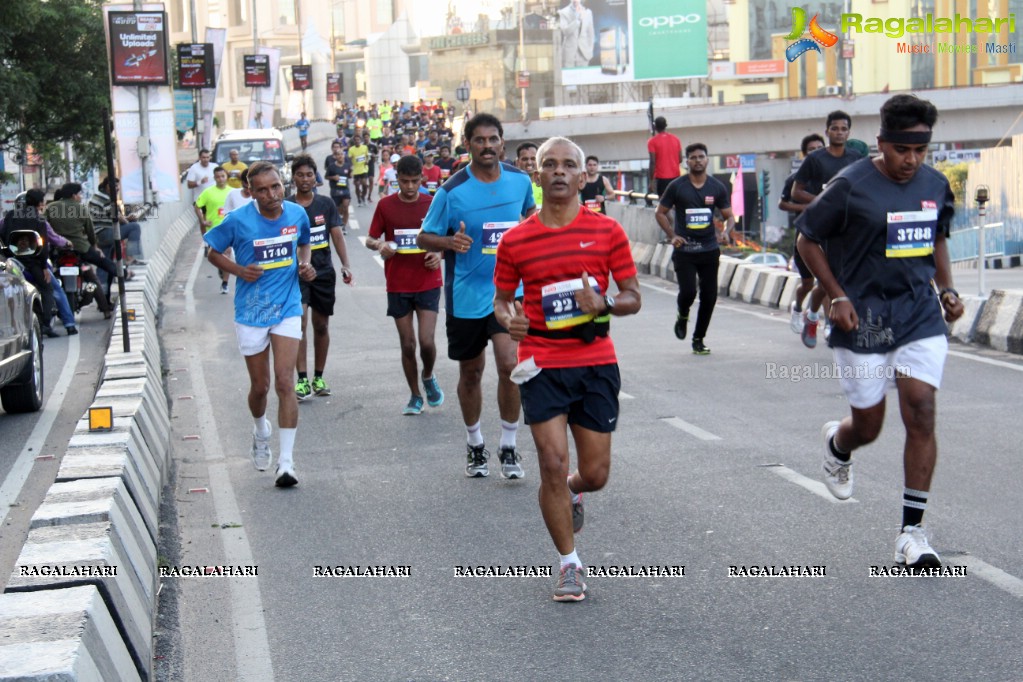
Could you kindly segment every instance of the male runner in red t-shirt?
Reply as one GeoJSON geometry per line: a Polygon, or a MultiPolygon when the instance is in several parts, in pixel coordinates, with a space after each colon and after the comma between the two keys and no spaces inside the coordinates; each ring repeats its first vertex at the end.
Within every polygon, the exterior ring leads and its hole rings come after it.
{"type": "Polygon", "coordinates": [[[657,117],[654,122],[655,134],[648,140],[647,144],[649,155],[649,183],[650,191],[655,191],[658,196],[662,195],[670,182],[681,175],[680,167],[684,159],[682,145],[679,139],[673,134],[666,132],[667,123],[665,117],[657,117]]]}
{"type": "Polygon", "coordinates": [[[603,488],[610,470],[611,434],[617,425],[620,378],[614,346],[608,334],[610,315],[632,315],[640,310],[641,298],[629,241],[621,225],[609,217],[581,208],[577,194],[586,180],[583,150],[567,138],[553,137],[540,146],[537,155],[543,202],[541,210],[504,234],[499,244],[495,272],[494,314],[518,344],[518,364],[511,378],[519,384],[524,416],[537,448],[541,474],[540,505],[544,520],[561,557],[559,580],[553,596],[555,601],[579,601],[585,598],[584,568],[575,550],[573,532],[581,529],[583,519],[581,494],[603,488]],[[573,433],[579,468],[569,476],[568,427],[573,433]],[[525,290],[522,304],[514,299],[520,279],[525,290]],[[607,294],[611,277],[620,291],[614,298],[607,294]]]}
{"type": "Polygon", "coordinates": [[[415,155],[407,155],[395,163],[399,192],[381,199],[375,211],[366,242],[367,248],[378,251],[384,262],[388,302],[387,315],[394,318],[400,339],[403,371],[411,392],[410,398],[403,410],[403,415],[419,415],[422,411],[424,401],[419,389],[416,354],[416,334],[411,313],[416,312],[419,330],[419,349],[423,364],[422,379],[428,404],[435,407],[442,404],[444,396],[433,373],[436,356],[434,337],[442,283],[440,253],[422,251],[416,244],[416,238],[432,200],[431,196],[419,191],[422,181],[422,163],[415,155]]]}

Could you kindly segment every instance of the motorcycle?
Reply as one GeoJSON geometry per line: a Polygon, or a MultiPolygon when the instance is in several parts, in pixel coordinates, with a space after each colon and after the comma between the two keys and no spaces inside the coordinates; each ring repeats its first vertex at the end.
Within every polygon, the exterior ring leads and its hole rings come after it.
{"type": "Polygon", "coordinates": [[[94,266],[82,260],[78,254],[72,250],[61,249],[57,254],[56,261],[62,286],[72,311],[76,314],[95,300],[98,290],[98,285],[95,276],[86,279],[83,274],[94,271],[94,266]]]}

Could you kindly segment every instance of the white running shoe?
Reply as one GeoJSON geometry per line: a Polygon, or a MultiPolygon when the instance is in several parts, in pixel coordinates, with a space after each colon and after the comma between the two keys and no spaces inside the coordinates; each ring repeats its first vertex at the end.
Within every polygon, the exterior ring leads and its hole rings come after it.
{"type": "Polygon", "coordinates": [[[802,311],[797,311],[795,300],[790,305],[790,328],[792,332],[798,335],[802,333],[803,326],[802,311]]]}
{"type": "Polygon", "coordinates": [[[903,564],[908,568],[938,568],[942,565],[939,557],[929,544],[927,536],[921,526],[907,526],[903,528],[896,541],[895,561],[899,564],[903,564]]]}
{"type": "Polygon", "coordinates": [[[258,436],[254,428],[251,452],[251,457],[255,468],[259,471],[264,471],[269,468],[272,458],[272,454],[270,446],[270,439],[272,432],[272,427],[268,427],[270,430],[265,438],[258,436]]]}
{"type": "Polygon", "coordinates": [[[827,488],[832,495],[841,501],[851,497],[853,490],[853,478],[851,470],[852,463],[851,459],[844,462],[834,457],[830,450],[829,443],[839,428],[840,422],[834,421],[825,424],[822,428],[824,455],[822,467],[824,474],[824,481],[827,488]]]}

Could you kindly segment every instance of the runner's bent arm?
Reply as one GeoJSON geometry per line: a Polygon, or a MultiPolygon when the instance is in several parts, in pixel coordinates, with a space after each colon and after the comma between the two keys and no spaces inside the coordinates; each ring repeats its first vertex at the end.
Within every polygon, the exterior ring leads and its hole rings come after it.
{"type": "Polygon", "coordinates": [[[803,204],[810,204],[817,196],[808,192],[804,184],[797,180],[794,182],[792,192],[792,199],[803,204]]]}
{"type": "Polygon", "coordinates": [[[664,204],[659,204],[655,213],[655,220],[666,235],[668,240],[673,246],[677,247],[685,243],[684,238],[675,234],[669,218],[670,207],[664,204]]]}
{"type": "Polygon", "coordinates": [[[944,232],[939,229],[935,242],[934,248],[935,272],[934,281],[939,290],[940,300],[942,306],[945,311],[945,318],[947,322],[952,322],[960,318],[964,312],[964,307],[962,302],[954,292],[954,288],[947,243],[944,232]],[[952,288],[953,291],[945,291],[952,288]]]}

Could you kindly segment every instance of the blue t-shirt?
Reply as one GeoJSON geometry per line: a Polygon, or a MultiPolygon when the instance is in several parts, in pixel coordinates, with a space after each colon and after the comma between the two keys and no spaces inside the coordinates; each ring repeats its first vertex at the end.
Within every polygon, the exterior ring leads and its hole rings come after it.
{"type": "Polygon", "coordinates": [[[510,165],[500,164],[501,174],[498,180],[492,183],[481,182],[473,176],[470,165],[456,173],[437,190],[423,223],[423,232],[443,236],[454,235],[460,228],[460,222],[464,222],[467,235],[473,239],[472,247],[465,253],[447,252],[445,258],[445,303],[448,314],[463,319],[478,319],[486,317],[493,312],[494,283],[493,279],[498,241],[505,231],[518,224],[524,214],[535,206],[529,176],[510,165]]]}
{"type": "Polygon", "coordinates": [[[258,262],[264,269],[264,274],[252,283],[237,277],[235,295],[235,322],[256,327],[272,327],[288,317],[302,316],[302,308],[298,277],[297,246],[310,243],[310,224],[305,210],[296,204],[284,201],[282,215],[274,222],[265,218],[259,213],[255,201],[229,213],[220,225],[204,234],[205,243],[222,254],[227,248],[233,248],[235,260],[241,267],[258,262]]]}
{"type": "Polygon", "coordinates": [[[307,135],[310,123],[307,119],[303,118],[297,121],[295,125],[299,132],[299,136],[303,137],[307,135]]]}

